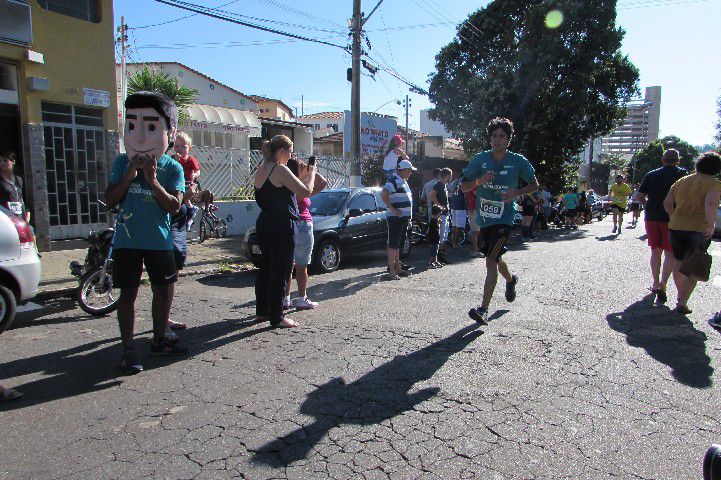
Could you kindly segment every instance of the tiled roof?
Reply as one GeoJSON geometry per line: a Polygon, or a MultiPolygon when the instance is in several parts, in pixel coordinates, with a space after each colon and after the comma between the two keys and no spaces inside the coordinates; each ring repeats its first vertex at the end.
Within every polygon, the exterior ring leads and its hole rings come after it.
{"type": "Polygon", "coordinates": [[[343,141],[343,132],[339,132],[323,137],[316,138],[314,139],[314,143],[342,143],[343,141]]]}
{"type": "Polygon", "coordinates": [[[276,102],[278,103],[288,111],[289,111],[291,115],[293,114],[293,110],[286,104],[282,101],[281,100],[257,95],[250,95],[250,96],[256,103],[262,101],[276,102]]]}
{"type": "MultiPolygon", "coordinates": [[[[320,112],[302,116],[297,118],[308,119],[330,119],[328,118],[337,119],[344,119],[344,112],[320,112]]],[[[386,118],[390,118],[397,119],[397,117],[389,115],[381,114],[373,112],[363,112],[364,114],[369,115],[386,118]]]]}
{"type": "Polygon", "coordinates": [[[303,120],[312,119],[325,119],[330,118],[343,119],[345,113],[341,112],[320,112],[318,113],[310,114],[298,117],[300,119],[305,119],[303,120]]]}

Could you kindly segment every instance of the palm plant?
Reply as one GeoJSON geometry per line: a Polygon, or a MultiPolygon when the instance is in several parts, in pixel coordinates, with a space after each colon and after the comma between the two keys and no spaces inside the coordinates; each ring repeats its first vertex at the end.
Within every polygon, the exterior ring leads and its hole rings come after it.
{"type": "MultiPolygon", "coordinates": [[[[148,65],[144,65],[141,69],[130,75],[127,80],[127,85],[128,93],[131,94],[140,91],[151,91],[161,93],[173,100],[179,109],[186,107],[195,102],[197,98],[198,90],[187,87],[183,85],[175,78],[166,73],[153,70],[148,65]]],[[[188,120],[188,115],[180,110],[179,115],[179,122],[184,122],[188,120]]]]}

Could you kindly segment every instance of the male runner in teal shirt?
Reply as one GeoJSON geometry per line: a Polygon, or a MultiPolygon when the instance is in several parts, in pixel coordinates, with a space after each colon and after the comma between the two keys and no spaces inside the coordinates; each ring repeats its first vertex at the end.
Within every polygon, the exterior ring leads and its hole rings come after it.
{"type": "Polygon", "coordinates": [[[469,311],[469,316],[480,324],[487,325],[488,309],[497,281],[499,271],[506,281],[505,297],[508,302],[513,302],[516,297],[517,276],[510,273],[508,266],[501,257],[506,251],[505,245],[510,235],[516,210],[514,200],[518,196],[535,192],[539,187],[534,168],[524,156],[507,150],[513,135],[513,125],[510,120],[503,118],[495,118],[488,123],[487,132],[490,138],[491,150],[475,154],[463,174],[462,190],[466,192],[476,189],[476,211],[477,223],[480,228],[480,235],[483,240],[487,271],[482,302],[480,306],[469,311]],[[519,179],[523,179],[529,185],[519,189],[519,179]]]}

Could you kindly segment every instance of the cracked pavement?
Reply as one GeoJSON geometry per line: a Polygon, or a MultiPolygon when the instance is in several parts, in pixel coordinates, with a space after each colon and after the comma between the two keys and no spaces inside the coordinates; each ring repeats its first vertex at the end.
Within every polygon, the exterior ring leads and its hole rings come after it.
{"type": "MultiPolygon", "coordinates": [[[[52,300],[40,311],[24,313],[0,339],[0,381],[25,393],[22,401],[0,405],[4,449],[0,453],[0,479],[121,479],[330,478],[397,479],[420,478],[549,479],[578,478],[682,479],[699,478],[702,455],[711,442],[721,442],[718,382],[721,336],[704,322],[718,306],[718,287],[712,282],[701,285],[689,304],[695,313],[686,318],[650,304],[648,297],[647,251],[641,229],[628,229],[614,240],[607,220],[572,232],[543,234],[542,240],[525,246],[514,245],[506,258],[520,278],[518,299],[511,306],[504,301],[502,284],[494,296],[490,326],[477,328],[465,314],[481,297],[483,260],[470,260],[464,251],[451,251],[458,263],[396,282],[382,282],[383,252],[352,259],[343,271],[310,277],[309,295],[322,303],[317,310],[291,314],[304,326],[296,330],[274,330],[253,321],[253,272],[182,279],[177,288],[172,318],[189,322],[189,330],[179,333],[192,354],[177,359],[147,356],[149,340],[149,288],[143,287],[138,306],[138,348],[147,371],[133,377],[118,376],[120,352],[115,317],[89,318],[68,299],[52,300]]],[[[427,247],[418,247],[411,262],[422,268],[427,247]]]]}

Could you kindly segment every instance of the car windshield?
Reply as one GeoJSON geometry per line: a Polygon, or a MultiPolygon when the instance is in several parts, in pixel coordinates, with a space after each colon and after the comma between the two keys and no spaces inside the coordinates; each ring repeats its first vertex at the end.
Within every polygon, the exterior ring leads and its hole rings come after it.
{"type": "Polygon", "coordinates": [[[349,195],[348,192],[330,191],[318,193],[311,198],[311,204],[309,208],[311,215],[320,215],[327,216],[337,214],[340,209],[344,204],[349,195]]]}

